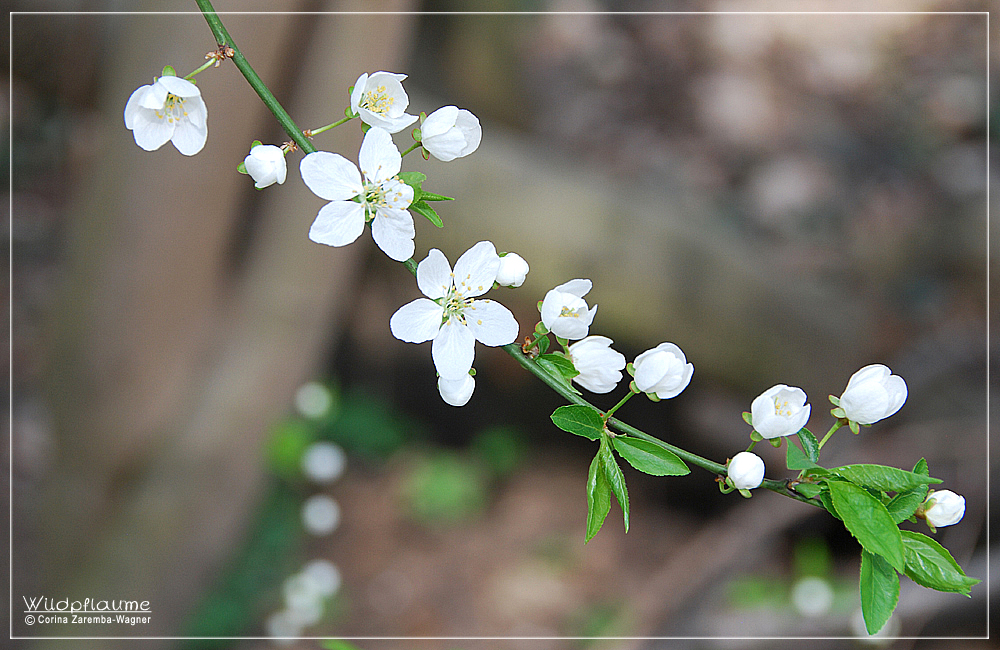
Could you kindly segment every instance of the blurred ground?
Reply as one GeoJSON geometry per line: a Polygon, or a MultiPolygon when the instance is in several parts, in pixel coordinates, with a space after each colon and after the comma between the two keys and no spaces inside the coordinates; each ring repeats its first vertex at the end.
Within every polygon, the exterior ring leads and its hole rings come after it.
{"type": "MultiPolygon", "coordinates": [[[[477,347],[477,395],[460,411],[439,402],[427,349],[392,340],[385,323],[396,307],[417,296],[414,282],[373,248],[367,235],[347,249],[321,249],[303,236],[319,204],[289,169],[289,183],[257,193],[233,170],[252,138],[280,137],[232,67],[204,73],[202,87],[210,108],[210,148],[190,161],[172,151],[140,152],[120,123],[125,96],[170,61],[192,69],[213,44],[201,19],[23,16],[12,30],[12,382],[15,614],[18,590],[103,590],[129,584],[172,611],[165,634],[198,617],[197,602],[225,577],[273,485],[264,449],[299,384],[315,376],[387,400],[381,412],[419,427],[417,442],[374,457],[349,449],[347,474],[327,490],[341,505],[341,526],[329,536],[304,542],[294,522],[307,488],[293,489],[286,558],[268,558],[276,570],[319,556],[339,566],[344,588],[315,634],[377,636],[842,635],[856,606],[857,546],[825,518],[767,492],[749,501],[718,495],[705,473],[668,481],[627,473],[633,501],[633,527],[625,537],[615,508],[597,539],[583,545],[588,443],[567,438],[547,423],[559,401],[502,355],[477,347]],[[530,450],[516,470],[478,482],[479,502],[458,522],[422,521],[407,510],[407,482],[427,458],[466,452],[477,431],[514,425],[530,450]],[[794,550],[815,537],[827,548],[837,606],[821,618],[799,617],[785,598],[797,577],[794,550]]],[[[610,335],[628,359],[665,339],[679,344],[696,366],[695,380],[679,400],[658,405],[629,403],[626,421],[718,461],[744,447],[746,431],[738,415],[760,391],[778,382],[804,387],[814,405],[812,429],[826,429],[825,402],[860,365],[881,361],[906,378],[911,394],[904,411],[855,439],[844,432],[826,461],[911,465],[920,457],[970,504],[963,524],[938,534],[972,575],[985,576],[987,484],[991,459],[986,439],[987,309],[986,141],[998,123],[987,93],[985,16],[965,14],[801,15],[595,15],[232,17],[232,35],[305,126],[335,120],[357,73],[382,69],[405,72],[414,112],[452,102],[481,116],[485,139],[476,155],[451,163],[405,161],[429,175],[428,188],[459,199],[441,208],[445,229],[417,223],[417,259],[436,246],[452,259],[481,238],[523,255],[533,267],[524,288],[497,294],[529,331],[544,291],[573,277],[592,277],[600,310],[592,332],[610,335]]],[[[903,590],[899,629],[904,635],[977,636],[985,623],[985,584],[970,599],[903,590]]],[[[242,633],[259,635],[281,584],[262,580],[243,595],[256,617],[242,633]]],[[[368,8],[343,2],[231,7],[220,0],[217,9],[335,10],[368,8]]],[[[316,145],[355,157],[359,137],[337,130],[316,145]]],[[[904,3],[915,11],[983,11],[984,2],[904,3]]],[[[986,647],[980,642],[899,642],[891,647],[986,647]]],[[[557,2],[539,8],[601,11],[605,4],[557,2]]],[[[653,643],[594,643],[593,647],[661,647],[653,643]]],[[[701,12],[721,5],[697,1],[683,8],[701,12]]],[[[640,1],[620,8],[640,11],[660,8],[640,1]]],[[[583,647],[556,641],[522,647],[583,647]]]]}

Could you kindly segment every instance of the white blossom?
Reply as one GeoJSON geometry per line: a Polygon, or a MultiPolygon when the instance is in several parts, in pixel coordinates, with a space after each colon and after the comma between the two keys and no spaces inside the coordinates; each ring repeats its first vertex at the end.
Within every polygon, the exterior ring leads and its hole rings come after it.
{"type": "Polygon", "coordinates": [[[622,379],[622,370],[626,364],[625,356],[610,347],[613,341],[607,337],[595,335],[590,335],[568,347],[569,357],[579,374],[571,380],[594,393],[607,393],[614,389],[622,379]]]}
{"type": "Polygon", "coordinates": [[[655,394],[659,399],[668,399],[676,396],[688,385],[693,374],[693,365],[687,362],[684,354],[678,346],[672,343],[665,342],[652,349],[644,352],[633,361],[635,383],[640,392],[655,394]]]}
{"type": "Polygon", "coordinates": [[[140,86],[129,98],[123,113],[126,127],[132,131],[136,144],[144,150],[154,151],[170,140],[180,153],[190,156],[199,152],[204,146],[207,139],[207,108],[196,85],[189,81],[172,75],[165,75],[156,79],[153,84],[140,86]]]}
{"type": "Polygon", "coordinates": [[[736,454],[729,462],[727,473],[734,487],[738,489],[753,489],[759,487],[764,477],[765,467],[763,460],[752,452],[743,451],[736,454]]]}
{"type": "Polygon", "coordinates": [[[751,405],[752,426],[763,438],[770,439],[794,434],[804,427],[810,417],[811,405],[806,404],[806,393],[801,389],[780,384],[770,388],[754,399],[751,405]]]}
{"type": "Polygon", "coordinates": [[[420,126],[421,142],[424,149],[441,161],[446,162],[471,154],[478,148],[482,137],[482,130],[478,118],[468,110],[450,106],[445,106],[428,115],[420,126]]]}
{"type": "Polygon", "coordinates": [[[321,208],[309,232],[309,238],[315,242],[332,246],[343,246],[354,242],[361,234],[367,221],[371,221],[372,236],[378,246],[391,258],[397,261],[404,261],[413,255],[415,230],[412,217],[407,210],[413,199],[413,188],[401,181],[397,176],[401,166],[401,156],[387,131],[381,128],[371,128],[364,137],[359,154],[360,173],[355,165],[342,156],[327,152],[313,152],[304,157],[300,164],[302,179],[312,192],[331,202],[321,208]]]}
{"type": "Polygon", "coordinates": [[[359,115],[363,122],[373,127],[379,127],[391,133],[396,133],[417,121],[417,116],[404,113],[408,105],[408,97],[401,84],[407,75],[380,71],[372,74],[362,73],[354,85],[350,100],[352,112],[359,115]]]}
{"type": "Polygon", "coordinates": [[[871,424],[890,416],[899,410],[907,398],[907,387],[903,378],[892,374],[889,368],[880,364],[872,364],[861,369],[852,375],[844,392],[839,399],[846,418],[859,424],[871,424]]]}
{"type": "Polygon", "coordinates": [[[443,401],[452,406],[460,407],[465,405],[470,400],[475,388],[475,382],[474,378],[471,374],[467,374],[463,377],[458,379],[450,380],[443,377],[439,377],[438,382],[438,388],[443,401]]]}
{"type": "Polygon", "coordinates": [[[249,155],[244,158],[244,166],[247,172],[254,180],[256,188],[261,189],[274,183],[283,184],[286,178],[287,167],[283,150],[278,146],[261,144],[251,148],[249,155]]]}
{"type": "Polygon", "coordinates": [[[549,290],[543,300],[541,310],[541,319],[546,328],[558,337],[573,340],[585,338],[596,314],[598,307],[589,308],[583,297],[592,289],[592,282],[588,279],[575,279],[549,290]]]}
{"type": "Polygon", "coordinates": [[[466,380],[474,359],[474,344],[476,340],[488,346],[508,345],[517,338],[518,324],[509,310],[495,301],[474,299],[488,291],[495,281],[500,261],[492,242],[484,241],[476,244],[459,258],[453,273],[446,257],[440,250],[432,249],[417,268],[417,285],[426,298],[419,298],[399,308],[390,319],[390,330],[395,337],[406,342],[419,343],[432,340],[432,356],[437,373],[445,380],[466,380]]]}
{"type": "Polygon", "coordinates": [[[932,491],[922,506],[925,519],[931,527],[937,528],[956,524],[963,518],[965,510],[965,498],[949,490],[932,491]]]}
{"type": "Polygon", "coordinates": [[[524,282],[529,271],[529,267],[527,263],[521,256],[516,253],[508,252],[500,257],[500,266],[498,272],[496,281],[500,286],[513,287],[520,287],[524,282]]]}

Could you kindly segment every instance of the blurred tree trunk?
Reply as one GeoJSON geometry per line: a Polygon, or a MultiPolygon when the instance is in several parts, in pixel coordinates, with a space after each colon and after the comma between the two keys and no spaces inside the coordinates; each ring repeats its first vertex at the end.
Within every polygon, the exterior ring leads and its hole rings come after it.
{"type": "MultiPolygon", "coordinates": [[[[250,178],[234,172],[253,139],[281,138],[268,113],[230,62],[197,77],[209,110],[209,141],[202,153],[184,158],[168,144],[154,154],[140,151],[120,121],[128,94],[170,63],[182,74],[200,64],[215,41],[200,15],[110,17],[120,31],[116,49],[126,53],[105,72],[98,155],[87,179],[81,184],[69,224],[65,287],[54,313],[48,392],[57,449],[47,484],[37,556],[44,572],[37,579],[45,593],[56,597],[149,600],[153,623],[123,633],[148,636],[173,634],[240,534],[265,476],[260,456],[271,422],[287,409],[295,388],[309,378],[326,356],[332,325],[343,315],[365,244],[335,250],[308,242],[308,228],[322,202],[304,188],[296,172],[301,153],[289,154],[288,183],[255,193],[250,178]]],[[[408,15],[338,16],[224,15],[228,30],[264,80],[274,89],[303,129],[334,121],[347,102],[347,87],[361,71],[398,70],[412,22],[408,15]],[[293,89],[288,75],[300,75],[293,89]],[[378,48],[368,46],[377,33],[378,48]]],[[[215,6],[219,10],[365,9],[359,1],[316,7],[288,1],[215,6]]],[[[320,147],[352,155],[360,140],[355,128],[324,134],[320,147]]],[[[108,634],[107,629],[48,630],[55,634],[108,634]]],[[[379,7],[387,11],[414,8],[402,0],[379,7]]]]}

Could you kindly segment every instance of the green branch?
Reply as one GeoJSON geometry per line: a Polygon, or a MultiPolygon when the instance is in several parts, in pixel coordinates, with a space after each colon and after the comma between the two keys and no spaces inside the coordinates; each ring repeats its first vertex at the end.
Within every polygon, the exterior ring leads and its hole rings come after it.
{"type": "Polygon", "coordinates": [[[317,151],[311,142],[304,136],[302,132],[250,65],[243,55],[219,18],[212,5],[210,0],[196,0],[198,5],[215,37],[216,41],[220,47],[227,47],[232,49],[231,59],[288,135],[305,154],[317,151]]]}

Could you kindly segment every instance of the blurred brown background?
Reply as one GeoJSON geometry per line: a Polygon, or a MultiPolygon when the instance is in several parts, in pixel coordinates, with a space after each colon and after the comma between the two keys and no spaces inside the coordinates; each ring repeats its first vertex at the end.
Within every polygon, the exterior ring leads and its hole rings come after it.
{"type": "MultiPolygon", "coordinates": [[[[11,40],[13,608],[14,635],[265,636],[288,595],[284,580],[312,558],[336,564],[342,580],[318,619],[293,636],[706,637],[684,641],[505,641],[503,647],[714,648],[712,637],[850,636],[857,606],[857,544],[826,514],[762,491],[749,500],[719,495],[706,472],[660,480],[625,469],[633,502],[632,530],[624,536],[616,506],[598,537],[584,546],[585,476],[593,446],[551,427],[547,416],[561,402],[502,353],[477,346],[477,394],[460,410],[440,403],[428,346],[403,345],[388,333],[388,316],[418,293],[411,277],[377,250],[368,234],[339,250],[311,243],[305,235],[322,202],[300,182],[297,152],[289,155],[288,183],[258,192],[235,169],[254,139],[280,144],[284,136],[231,63],[197,77],[209,111],[209,143],[191,159],[166,146],[151,154],[138,149],[121,118],[127,96],[171,63],[183,76],[216,44],[198,14],[13,14],[11,40]],[[135,628],[27,627],[20,616],[22,595],[151,600],[153,622],[135,628]],[[320,439],[347,449],[347,473],[319,488],[297,470],[301,450],[320,439]],[[298,510],[317,491],[339,503],[339,527],[318,537],[303,531],[298,510]],[[318,416],[295,411],[296,390],[311,379],[327,386],[334,405],[318,416]],[[831,602],[812,612],[795,587],[817,577],[831,602]]],[[[300,14],[374,9],[363,2],[219,2],[217,10],[294,12],[223,17],[233,39],[303,129],[340,117],[360,72],[406,72],[411,114],[454,103],[480,116],[485,136],[476,154],[447,164],[408,155],[403,168],[427,173],[426,188],[458,199],[440,207],[444,230],[417,218],[416,259],[439,247],[452,261],[482,238],[523,255],[532,268],[523,288],[493,292],[530,332],[544,291],[575,276],[594,279],[588,302],[601,305],[591,332],[609,336],[628,358],[667,339],[680,345],[697,368],[690,388],[669,403],[629,402],[622,419],[720,463],[748,444],[740,414],[757,394],[778,382],[802,387],[811,398],[814,433],[829,427],[827,401],[858,367],[880,361],[905,378],[911,394],[901,413],[855,436],[839,432],[823,463],[876,462],[908,468],[925,455],[932,473],[968,499],[965,520],[936,534],[971,576],[986,578],[987,452],[987,157],[988,119],[986,14],[986,2],[904,2],[876,8],[930,13],[868,14],[731,14],[702,12],[831,9],[831,4],[690,2],[674,7],[694,14],[650,14],[660,3],[527,2],[476,7],[571,14],[300,14]]],[[[927,591],[905,580],[891,631],[904,636],[966,637],[986,634],[986,582],[970,598],[927,591]]],[[[195,10],[195,3],[14,3],[11,10],[195,10]]],[[[315,145],[356,160],[361,134],[354,123],[317,136],[315,145]]],[[[380,12],[466,10],[466,3],[402,1],[377,5],[380,12]]],[[[143,645],[257,648],[272,641],[159,641],[143,645]]],[[[899,640],[892,648],[988,647],[985,641],[899,640]]],[[[783,450],[763,449],[769,477],[784,478],[783,450]]],[[[474,641],[423,641],[411,647],[498,647],[474,641]]],[[[773,647],[774,641],[732,640],[732,647],[773,647]]],[[[592,401],[606,408],[622,397],[622,388],[592,401]]],[[[356,641],[360,648],[398,647],[398,642],[356,641]]],[[[873,9],[870,3],[841,2],[836,10],[873,9]]],[[[137,642],[105,640],[93,647],[131,647],[137,642]]],[[[845,641],[813,641],[815,647],[844,647],[845,641]]]]}

